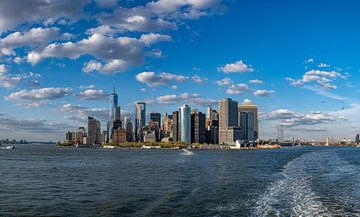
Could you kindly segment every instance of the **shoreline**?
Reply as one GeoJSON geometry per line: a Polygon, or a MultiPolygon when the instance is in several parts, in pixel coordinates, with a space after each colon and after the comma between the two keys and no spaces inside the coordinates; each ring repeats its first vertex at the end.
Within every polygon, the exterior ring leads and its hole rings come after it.
{"type": "Polygon", "coordinates": [[[102,146],[86,147],[77,147],[73,145],[58,145],[57,143],[56,147],[72,148],[89,149],[107,149],[128,150],[184,150],[182,149],[191,150],[215,150],[226,151],[231,150],[229,151],[236,150],[234,151],[259,150],[280,149],[296,148],[307,147],[351,147],[356,148],[356,146],[340,146],[336,145],[332,146],[314,146],[308,145],[298,146],[294,146],[272,147],[248,147],[234,148],[230,148],[229,146],[201,147],[172,147],[174,148],[166,147],[153,147],[149,146],[143,147],[126,147],[116,146],[106,145],[102,146]]]}

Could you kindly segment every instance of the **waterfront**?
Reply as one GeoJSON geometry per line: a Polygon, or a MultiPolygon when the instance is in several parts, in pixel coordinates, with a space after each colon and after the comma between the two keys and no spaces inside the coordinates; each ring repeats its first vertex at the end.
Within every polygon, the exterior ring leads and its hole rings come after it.
{"type": "Polygon", "coordinates": [[[193,154],[184,154],[182,150],[98,149],[85,149],[67,148],[44,145],[18,145],[15,150],[0,150],[0,216],[14,215],[83,216],[265,216],[320,216],[356,216],[360,211],[360,156],[360,149],[351,147],[300,147],[275,150],[222,151],[212,150],[193,150],[193,154]]]}

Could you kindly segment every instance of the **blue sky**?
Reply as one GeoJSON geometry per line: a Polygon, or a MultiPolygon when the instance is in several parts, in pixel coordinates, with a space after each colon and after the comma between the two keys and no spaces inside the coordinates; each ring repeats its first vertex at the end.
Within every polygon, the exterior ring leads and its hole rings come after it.
{"type": "Polygon", "coordinates": [[[334,139],[353,138],[359,132],[360,110],[359,96],[360,66],[358,55],[360,48],[360,17],[358,13],[359,3],[355,1],[280,1],[172,0],[143,1],[85,0],[73,1],[17,0],[19,1],[0,1],[0,138],[21,138],[35,140],[61,140],[66,130],[86,125],[86,115],[92,115],[105,122],[108,108],[107,95],[115,85],[124,116],[133,113],[135,100],[148,102],[148,111],[172,112],[184,103],[203,111],[209,103],[216,107],[219,99],[229,97],[240,102],[258,104],[260,113],[260,138],[272,138],[276,136],[276,126],[280,124],[286,125],[284,137],[291,138],[321,139],[327,136],[334,139]]]}

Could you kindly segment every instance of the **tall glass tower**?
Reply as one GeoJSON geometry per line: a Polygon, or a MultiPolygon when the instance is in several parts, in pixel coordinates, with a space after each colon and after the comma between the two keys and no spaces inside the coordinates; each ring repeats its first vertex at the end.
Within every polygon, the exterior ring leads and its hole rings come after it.
{"type": "Polygon", "coordinates": [[[117,117],[115,116],[119,116],[120,119],[120,114],[116,114],[119,113],[120,108],[118,105],[118,96],[115,92],[115,87],[110,95],[109,100],[109,114],[108,123],[107,127],[108,133],[109,138],[107,138],[107,142],[113,138],[112,131],[112,130],[114,126],[114,121],[115,121],[117,117]]]}
{"type": "Polygon", "coordinates": [[[143,141],[143,128],[145,127],[146,123],[145,114],[146,116],[146,104],[143,102],[138,102],[136,103],[135,112],[135,137],[136,141],[143,141]]]}
{"type": "Polygon", "coordinates": [[[191,107],[187,105],[184,105],[180,107],[180,113],[179,111],[180,117],[180,122],[179,122],[181,134],[180,135],[180,140],[185,143],[190,144],[191,142],[191,107]]]}

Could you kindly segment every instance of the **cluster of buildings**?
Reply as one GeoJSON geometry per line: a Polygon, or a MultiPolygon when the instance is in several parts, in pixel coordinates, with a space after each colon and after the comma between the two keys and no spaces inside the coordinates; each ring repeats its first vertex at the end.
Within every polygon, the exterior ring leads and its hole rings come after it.
{"type": "Polygon", "coordinates": [[[66,134],[66,142],[69,144],[96,144],[136,142],[180,142],[188,144],[226,144],[231,145],[240,143],[246,146],[251,146],[258,137],[259,134],[258,123],[257,105],[241,104],[229,98],[226,98],[219,101],[218,111],[209,106],[205,114],[187,105],[180,106],[178,110],[171,113],[164,113],[163,116],[159,113],[153,112],[149,114],[149,121],[146,121],[146,103],[142,102],[137,102],[135,106],[134,121],[133,123],[129,115],[121,119],[121,110],[118,104],[118,97],[114,90],[110,95],[109,106],[109,116],[106,129],[101,132],[100,122],[92,117],[88,117],[88,127],[87,132],[84,127],[80,127],[77,132],[72,132],[68,131],[66,134]]]}

